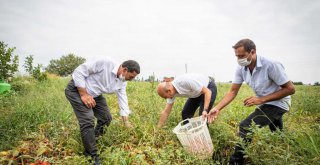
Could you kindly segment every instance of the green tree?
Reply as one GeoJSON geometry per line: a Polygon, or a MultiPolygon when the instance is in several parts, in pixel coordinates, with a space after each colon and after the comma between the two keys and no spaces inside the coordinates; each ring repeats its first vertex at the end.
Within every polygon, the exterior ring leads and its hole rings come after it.
{"type": "Polygon", "coordinates": [[[26,57],[24,67],[26,71],[27,72],[34,78],[39,81],[43,81],[47,79],[47,74],[43,72],[41,72],[41,68],[42,66],[43,65],[39,64],[35,67],[33,67],[33,55],[30,55],[26,57]]]}
{"type": "Polygon", "coordinates": [[[47,74],[45,72],[41,72],[41,68],[42,66],[43,65],[39,64],[37,66],[33,68],[32,73],[32,77],[33,77],[39,81],[42,81],[47,80],[47,74]]]}
{"type": "Polygon", "coordinates": [[[7,44],[6,44],[2,41],[0,41],[0,58],[1,62],[0,69],[0,80],[8,80],[9,77],[12,77],[15,72],[18,71],[18,67],[19,63],[18,55],[13,55],[13,53],[15,49],[15,47],[11,48],[7,48],[7,44]]]}
{"type": "Polygon", "coordinates": [[[30,74],[28,75],[32,75],[33,73],[33,55],[30,55],[26,57],[24,67],[26,72],[30,74]]]}
{"type": "Polygon", "coordinates": [[[303,82],[293,82],[294,85],[303,85],[303,82]]]}
{"type": "Polygon", "coordinates": [[[153,75],[151,75],[148,77],[149,78],[144,81],[153,82],[155,81],[155,76],[153,75]]]}
{"type": "Polygon", "coordinates": [[[81,57],[77,57],[76,55],[72,54],[68,54],[67,56],[63,56],[59,59],[55,59],[51,60],[49,64],[46,69],[47,72],[56,74],[60,76],[67,76],[71,74],[77,66],[78,66],[86,61],[86,59],[81,57]]]}

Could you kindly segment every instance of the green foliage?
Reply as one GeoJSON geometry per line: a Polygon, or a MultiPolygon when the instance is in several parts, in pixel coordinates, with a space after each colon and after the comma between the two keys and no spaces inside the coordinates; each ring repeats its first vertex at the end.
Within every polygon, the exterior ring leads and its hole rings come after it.
{"type": "Polygon", "coordinates": [[[22,93],[27,92],[31,89],[29,88],[34,85],[33,82],[33,78],[29,77],[25,77],[17,76],[18,77],[14,77],[11,81],[10,84],[12,88],[13,91],[17,93],[22,93]]]}
{"type": "Polygon", "coordinates": [[[33,55],[28,55],[30,56],[27,56],[25,60],[25,64],[23,65],[25,69],[26,72],[30,74],[28,75],[32,75],[33,71],[33,58],[34,60],[33,55]]]}
{"type": "Polygon", "coordinates": [[[41,66],[39,63],[38,66],[35,67],[32,72],[32,76],[39,81],[42,81],[47,80],[47,74],[45,72],[41,72],[41,66]]]}
{"type": "Polygon", "coordinates": [[[303,85],[303,82],[293,82],[294,85],[303,85]]]}
{"type": "Polygon", "coordinates": [[[77,66],[78,66],[86,61],[87,60],[81,57],[77,57],[77,56],[73,54],[69,54],[65,56],[63,56],[59,59],[55,59],[50,61],[49,65],[47,66],[46,71],[50,73],[56,74],[60,76],[67,76],[71,74],[77,66]]]}
{"type": "Polygon", "coordinates": [[[296,86],[296,90],[295,94],[291,96],[293,101],[292,102],[292,107],[293,111],[290,112],[294,114],[297,115],[308,115],[319,114],[320,112],[320,101],[319,96],[320,98],[319,90],[320,92],[320,86],[296,86]]]}
{"type": "Polygon", "coordinates": [[[47,74],[45,72],[41,72],[41,68],[42,66],[43,65],[39,64],[35,67],[33,69],[33,55],[29,55],[31,56],[27,56],[25,62],[24,66],[26,71],[27,72],[34,78],[39,81],[42,81],[47,80],[47,74]]]}
{"type": "Polygon", "coordinates": [[[0,80],[8,80],[9,77],[12,77],[15,72],[18,71],[18,67],[19,63],[18,55],[13,55],[13,53],[15,49],[14,47],[12,48],[7,48],[7,44],[3,43],[5,42],[0,41],[0,80]]]}
{"type": "Polygon", "coordinates": [[[154,82],[155,80],[155,76],[154,75],[151,75],[148,77],[149,78],[144,81],[154,82]]]}
{"type": "MultiPolygon", "coordinates": [[[[113,119],[109,127],[105,129],[106,133],[98,139],[97,145],[102,164],[226,164],[233,150],[234,145],[241,140],[236,136],[240,122],[253,111],[254,107],[248,108],[243,106],[243,100],[249,96],[255,95],[247,85],[243,85],[234,101],[223,110],[217,120],[209,126],[209,129],[214,147],[214,160],[210,159],[202,160],[186,153],[172,130],[181,119],[181,111],[186,100],[185,98],[177,98],[173,109],[165,125],[161,130],[156,127],[161,112],[167,102],[158,96],[155,89],[157,83],[153,84],[148,82],[128,82],[127,91],[130,108],[133,112],[129,120],[136,126],[132,130],[125,128],[120,117],[117,99],[115,95],[105,95],[113,119]]],[[[23,156],[28,155],[32,157],[31,161],[38,160],[46,160],[53,164],[89,164],[89,159],[83,156],[83,150],[78,123],[71,106],[64,95],[64,89],[69,79],[50,79],[41,83],[26,78],[20,77],[12,80],[23,92],[5,97],[0,97],[0,151],[0,164],[8,164],[8,156],[1,158],[1,153],[12,155],[18,152],[18,157],[10,160],[16,161],[23,156]],[[43,150],[49,143],[50,148],[47,155],[43,150]],[[49,141],[45,146],[42,141],[49,141]],[[24,147],[29,143],[32,147],[24,147]]],[[[271,133],[268,128],[259,129],[256,125],[251,128],[254,132],[252,143],[245,147],[245,152],[247,156],[246,164],[317,164],[320,160],[319,150],[320,142],[320,127],[319,98],[320,88],[315,86],[296,86],[296,94],[292,96],[292,108],[284,117],[284,131],[271,133]]],[[[217,84],[218,91],[216,104],[230,88],[230,84],[217,84]]]]}

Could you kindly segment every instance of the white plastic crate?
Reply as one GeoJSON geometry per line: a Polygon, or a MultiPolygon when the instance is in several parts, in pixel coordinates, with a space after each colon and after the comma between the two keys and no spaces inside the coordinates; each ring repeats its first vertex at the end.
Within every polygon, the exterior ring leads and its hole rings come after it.
{"type": "Polygon", "coordinates": [[[213,146],[212,142],[207,126],[206,121],[208,120],[203,120],[201,116],[190,119],[187,119],[180,122],[173,130],[173,131],[177,136],[180,142],[188,153],[195,155],[200,158],[203,159],[207,158],[212,156],[213,150],[213,146]]]}

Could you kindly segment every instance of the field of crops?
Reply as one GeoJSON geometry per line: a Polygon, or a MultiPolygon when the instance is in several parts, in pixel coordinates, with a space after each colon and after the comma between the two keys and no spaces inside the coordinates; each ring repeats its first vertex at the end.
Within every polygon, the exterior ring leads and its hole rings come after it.
{"type": "MultiPolygon", "coordinates": [[[[242,87],[236,99],[222,111],[218,119],[209,128],[214,148],[213,159],[202,160],[188,154],[184,150],[172,130],[181,120],[181,110],[185,102],[185,98],[178,98],[166,125],[161,130],[156,127],[161,111],[165,107],[166,101],[158,96],[155,89],[158,83],[142,82],[129,82],[127,89],[130,107],[133,112],[129,119],[135,125],[135,129],[128,129],[123,126],[118,113],[118,103],[115,95],[106,95],[107,101],[113,115],[113,119],[104,136],[99,139],[98,146],[102,164],[226,164],[233,150],[234,144],[240,140],[236,135],[240,121],[253,111],[254,107],[246,108],[242,105],[242,100],[253,93],[246,85],[242,87]]],[[[74,113],[64,94],[64,88],[69,80],[55,77],[43,82],[37,82],[28,78],[16,78],[12,83],[15,90],[5,95],[0,95],[0,164],[29,164],[36,161],[47,162],[51,164],[88,164],[88,160],[82,155],[83,149],[80,137],[80,133],[74,113]]],[[[292,108],[284,117],[284,131],[272,133],[267,128],[259,129],[253,125],[254,134],[252,143],[245,148],[247,156],[246,164],[320,164],[320,87],[312,86],[296,86],[296,93],[292,97],[292,108]]],[[[218,90],[217,103],[228,90],[231,84],[217,84],[218,90]]]]}

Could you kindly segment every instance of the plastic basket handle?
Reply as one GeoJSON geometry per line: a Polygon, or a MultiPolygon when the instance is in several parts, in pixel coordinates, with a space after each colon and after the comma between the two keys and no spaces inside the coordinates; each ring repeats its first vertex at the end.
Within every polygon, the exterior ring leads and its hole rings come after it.
{"type": "MultiPolygon", "coordinates": [[[[184,120],[180,122],[179,121],[179,125],[183,126],[184,125],[188,123],[190,123],[190,119],[189,118],[184,120]],[[187,121],[189,122],[186,122],[187,121]]],[[[202,125],[207,123],[207,117],[206,117],[203,123],[202,124],[202,125]]]]}
{"type": "MultiPolygon", "coordinates": [[[[183,126],[189,123],[190,123],[190,119],[186,119],[180,122],[179,123],[178,125],[181,126],[183,126]]],[[[207,118],[204,119],[204,122],[203,120],[201,116],[200,115],[202,122],[200,126],[202,127],[207,124],[207,118]]],[[[181,133],[176,131],[176,129],[177,127],[172,131],[176,134],[181,134],[181,133]]],[[[190,128],[192,129],[188,130],[189,132],[195,130],[193,129],[198,129],[196,128],[190,128]]]]}
{"type": "Polygon", "coordinates": [[[189,123],[190,123],[190,119],[186,119],[182,121],[178,124],[182,126],[183,126],[189,123]]]}

